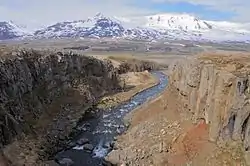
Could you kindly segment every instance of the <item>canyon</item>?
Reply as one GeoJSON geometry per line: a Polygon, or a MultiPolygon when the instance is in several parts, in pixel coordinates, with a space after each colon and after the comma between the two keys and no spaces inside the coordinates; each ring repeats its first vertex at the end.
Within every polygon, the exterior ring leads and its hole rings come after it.
{"type": "Polygon", "coordinates": [[[22,51],[3,53],[1,56],[1,128],[1,147],[11,144],[8,150],[8,145],[4,152],[9,154],[12,163],[18,165],[19,159],[18,148],[22,149],[25,153],[25,149],[40,150],[46,147],[45,154],[41,155],[45,158],[59,150],[62,140],[67,138],[70,133],[77,122],[77,117],[81,115],[104,95],[115,92],[121,88],[119,84],[118,75],[111,63],[102,61],[89,57],[81,56],[73,54],[64,54],[60,52],[42,52],[31,50],[22,50],[22,51]],[[73,96],[75,95],[81,96],[80,100],[73,101],[76,105],[75,110],[69,110],[70,102],[65,102],[57,108],[52,107],[58,100],[64,96],[73,96]],[[16,154],[13,150],[12,145],[16,147],[16,154]]]}
{"type": "MultiPolygon", "coordinates": [[[[195,166],[206,165],[250,165],[249,140],[250,126],[249,97],[250,90],[249,88],[250,60],[248,52],[232,51],[219,51],[213,46],[213,51],[192,52],[191,50],[185,54],[180,52],[187,47],[178,46],[178,54],[153,52],[144,52],[127,51],[121,52],[113,51],[105,52],[101,51],[81,50],[77,47],[71,50],[69,46],[81,46],[82,42],[66,44],[62,42],[52,45],[50,41],[24,44],[22,49],[21,43],[1,49],[0,74],[0,102],[0,115],[0,142],[1,146],[0,165],[51,165],[90,165],[94,163],[110,165],[141,165],[158,166],[191,165],[195,166]],[[95,153],[102,155],[98,160],[92,158],[95,153]],[[101,138],[107,138],[107,142],[100,143],[101,138]],[[32,46],[41,50],[27,49],[32,46]],[[51,49],[45,50],[42,44],[51,49]],[[153,71],[161,71],[160,74],[153,71]],[[68,50],[62,49],[67,46],[68,50]],[[83,163],[87,160],[91,162],[83,163]]],[[[112,45],[111,40],[101,45],[112,45]]],[[[130,44],[119,42],[117,46],[130,44]]],[[[145,43],[133,42],[139,46],[145,43]]],[[[91,41],[93,45],[98,41],[91,41]]]]}
{"type": "Polygon", "coordinates": [[[169,76],[169,83],[167,89],[158,97],[141,108],[131,113],[127,118],[131,121],[131,125],[127,132],[119,137],[116,143],[116,150],[113,151],[105,158],[113,164],[144,165],[155,165],[160,166],[171,165],[192,165],[196,166],[203,165],[249,165],[249,88],[249,56],[247,53],[223,52],[216,53],[201,53],[200,55],[190,56],[171,64],[167,72],[169,76]]]}
{"type": "Polygon", "coordinates": [[[51,160],[60,151],[69,148],[69,140],[75,137],[80,131],[76,130],[78,122],[89,112],[96,112],[100,110],[94,108],[99,102],[106,103],[103,99],[104,96],[117,94],[128,90],[126,88],[137,87],[123,96],[117,97],[122,102],[129,99],[128,97],[149,86],[153,86],[155,83],[148,72],[144,73],[139,73],[148,70],[153,70],[160,69],[160,66],[153,62],[134,60],[118,62],[118,66],[114,67],[112,60],[106,59],[99,59],[70,52],[58,52],[50,50],[45,50],[41,51],[30,49],[14,49],[6,47],[1,49],[1,61],[0,65],[1,83],[1,93],[0,97],[1,101],[1,131],[0,129],[1,137],[0,141],[1,149],[1,166],[5,161],[5,165],[41,165],[46,164],[46,160],[51,160]],[[127,81],[122,78],[127,72],[131,72],[130,77],[137,79],[147,78],[148,84],[143,85],[134,83],[127,87],[127,81]],[[140,72],[136,75],[131,73],[140,72]]]}

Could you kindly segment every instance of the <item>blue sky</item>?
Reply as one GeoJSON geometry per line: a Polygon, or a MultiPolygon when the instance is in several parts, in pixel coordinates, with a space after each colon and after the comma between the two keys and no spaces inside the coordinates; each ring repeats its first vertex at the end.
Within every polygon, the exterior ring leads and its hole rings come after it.
{"type": "Polygon", "coordinates": [[[221,11],[209,8],[209,6],[205,5],[194,4],[186,2],[180,2],[172,3],[174,2],[162,3],[157,3],[150,1],[140,0],[135,1],[137,2],[133,2],[133,4],[139,7],[156,10],[156,11],[164,13],[164,12],[177,13],[188,13],[193,14],[200,18],[204,19],[215,20],[229,20],[235,16],[236,15],[232,12],[228,11],[221,11]]]}
{"type": "Polygon", "coordinates": [[[0,20],[11,20],[34,26],[32,27],[45,25],[60,21],[82,19],[93,16],[98,12],[100,12],[108,16],[124,16],[147,15],[166,12],[175,13],[189,13],[203,19],[214,20],[220,20],[242,22],[250,22],[250,0],[41,0],[0,0],[0,20]]]}

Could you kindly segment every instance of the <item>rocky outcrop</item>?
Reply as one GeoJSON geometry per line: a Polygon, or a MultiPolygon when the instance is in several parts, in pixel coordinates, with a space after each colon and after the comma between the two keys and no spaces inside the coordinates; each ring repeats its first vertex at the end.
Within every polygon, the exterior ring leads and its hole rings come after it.
{"type": "Polygon", "coordinates": [[[28,51],[22,51],[7,53],[0,56],[0,115],[0,145],[2,146],[11,142],[15,137],[21,133],[25,133],[32,130],[33,125],[46,110],[46,106],[58,98],[64,95],[67,90],[81,85],[81,93],[88,104],[95,104],[101,96],[116,90],[120,88],[118,75],[110,61],[102,61],[89,57],[72,54],[64,54],[60,52],[56,53],[48,52],[41,52],[30,50],[28,51]]]}
{"type": "Polygon", "coordinates": [[[183,107],[187,107],[194,115],[194,120],[201,119],[199,118],[205,119],[206,123],[210,125],[209,136],[211,141],[226,141],[230,140],[242,142],[247,153],[250,151],[250,117],[250,67],[249,69],[250,60],[249,56],[241,55],[203,55],[201,56],[188,58],[183,61],[181,61],[171,67],[170,86],[173,87],[179,91],[179,98],[180,102],[183,102],[183,107]]]}
{"type": "Polygon", "coordinates": [[[119,74],[121,74],[129,72],[141,72],[146,71],[144,70],[151,71],[162,70],[167,69],[168,66],[149,61],[134,59],[129,59],[124,61],[119,65],[118,70],[119,74]]]}

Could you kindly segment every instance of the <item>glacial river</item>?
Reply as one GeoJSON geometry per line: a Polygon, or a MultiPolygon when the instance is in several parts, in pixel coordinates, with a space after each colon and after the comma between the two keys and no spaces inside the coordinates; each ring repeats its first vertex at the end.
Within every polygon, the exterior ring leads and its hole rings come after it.
{"type": "Polygon", "coordinates": [[[77,142],[79,143],[72,148],[59,153],[55,158],[59,161],[65,160],[70,160],[73,166],[97,166],[102,165],[104,157],[112,150],[112,145],[116,136],[123,133],[127,128],[124,123],[123,119],[127,114],[139,106],[145,103],[154,98],[163,91],[166,87],[168,83],[167,76],[160,72],[152,72],[153,76],[159,79],[159,83],[156,85],[143,91],[132,97],[129,101],[125,102],[118,106],[109,110],[98,111],[98,113],[93,114],[89,113],[88,118],[82,122],[78,127],[78,128],[82,129],[82,134],[73,140],[72,143],[77,142]],[[88,150],[92,148],[94,150],[88,150]]]}

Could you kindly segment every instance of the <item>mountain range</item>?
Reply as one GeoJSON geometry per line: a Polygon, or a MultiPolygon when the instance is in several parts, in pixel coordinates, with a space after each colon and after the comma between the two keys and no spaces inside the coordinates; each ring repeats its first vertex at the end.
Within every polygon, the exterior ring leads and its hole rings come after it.
{"type": "Polygon", "coordinates": [[[94,17],[82,20],[59,22],[41,29],[30,32],[25,28],[18,25],[10,21],[0,22],[0,40],[17,39],[32,38],[30,39],[53,38],[76,38],[83,37],[101,38],[105,37],[114,38],[121,38],[143,40],[177,39],[196,40],[221,41],[237,41],[250,42],[250,24],[244,24],[221,21],[212,21],[202,20],[191,15],[185,14],[167,14],[167,13],[148,16],[128,18],[111,17],[107,17],[98,12],[94,17]]]}
{"type": "Polygon", "coordinates": [[[6,22],[8,21],[2,21],[4,22],[0,22],[0,40],[2,40],[13,39],[22,37],[30,35],[32,33],[27,32],[24,27],[19,26],[13,22],[12,21],[6,22]]]}

